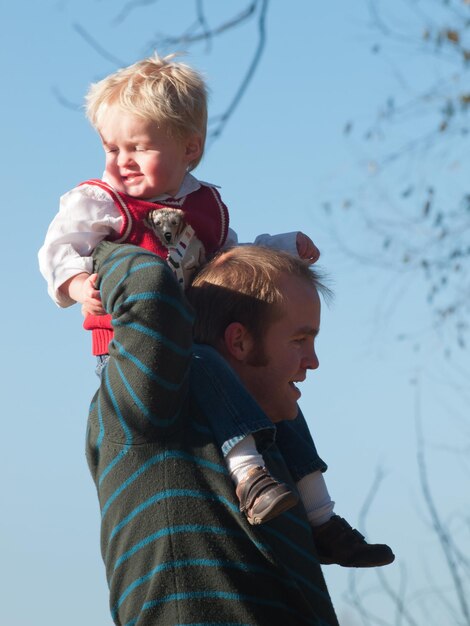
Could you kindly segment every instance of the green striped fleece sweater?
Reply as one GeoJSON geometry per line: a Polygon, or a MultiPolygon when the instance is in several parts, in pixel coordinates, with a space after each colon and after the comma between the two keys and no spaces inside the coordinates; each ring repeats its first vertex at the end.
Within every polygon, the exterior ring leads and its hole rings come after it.
{"type": "MultiPolygon", "coordinates": [[[[110,359],[91,405],[87,434],[87,460],[98,494],[101,513],[101,546],[110,593],[110,606],[114,623],[120,626],[250,626],[299,625],[332,626],[338,624],[316,555],[309,526],[300,505],[263,526],[251,527],[242,515],[220,451],[215,445],[206,416],[189,392],[192,345],[192,312],[166,263],[152,253],[133,246],[101,242],[94,254],[103,304],[113,318],[114,338],[110,346],[110,359]]],[[[265,453],[266,463],[277,478],[293,483],[275,445],[265,453]]]]}

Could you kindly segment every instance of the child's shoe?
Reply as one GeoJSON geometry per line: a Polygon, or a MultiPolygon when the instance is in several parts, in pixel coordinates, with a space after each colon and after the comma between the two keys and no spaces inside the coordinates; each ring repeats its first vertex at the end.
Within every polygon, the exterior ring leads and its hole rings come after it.
{"type": "Polygon", "coordinates": [[[265,467],[254,467],[248,471],[247,475],[238,485],[236,489],[236,494],[240,502],[240,511],[245,514],[249,523],[253,525],[262,524],[276,517],[285,511],[296,505],[298,501],[298,496],[291,491],[286,484],[280,483],[273,478],[265,467]]]}
{"type": "Polygon", "coordinates": [[[382,544],[368,544],[361,533],[349,525],[347,521],[337,515],[333,515],[328,522],[316,527],[312,527],[313,534],[320,564],[338,564],[344,567],[374,567],[386,565],[392,563],[395,557],[389,546],[382,544]]]}

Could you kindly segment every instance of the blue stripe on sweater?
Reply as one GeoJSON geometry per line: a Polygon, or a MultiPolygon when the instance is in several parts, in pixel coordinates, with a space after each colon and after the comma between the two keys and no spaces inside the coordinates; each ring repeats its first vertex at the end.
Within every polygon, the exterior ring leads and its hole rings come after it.
{"type": "MultiPolygon", "coordinates": [[[[145,253],[141,250],[135,251],[134,250],[130,253],[122,256],[113,261],[111,265],[102,275],[101,285],[103,285],[111,278],[113,274],[124,262],[133,257],[149,256],[149,261],[141,262],[128,270],[126,272],[118,281],[112,290],[108,299],[108,303],[111,295],[126,278],[136,271],[143,269],[147,269],[150,267],[162,267],[166,266],[162,259],[156,255],[145,253]]],[[[103,264],[102,269],[104,269],[106,264],[107,266],[111,260],[110,258],[109,261],[103,264]]]]}
{"type": "Polygon", "coordinates": [[[175,353],[184,357],[188,357],[192,352],[192,345],[188,348],[181,348],[179,345],[172,341],[162,334],[139,323],[133,322],[118,322],[117,320],[113,320],[112,325],[115,327],[123,327],[137,331],[159,342],[163,345],[169,348],[175,353]]]}
{"type": "MultiPolygon", "coordinates": [[[[280,601],[266,600],[257,596],[251,596],[246,594],[242,594],[214,591],[201,591],[199,592],[174,593],[160,599],[147,602],[142,606],[142,611],[148,610],[156,606],[166,603],[197,599],[217,599],[232,600],[238,602],[245,601],[264,606],[281,609],[290,614],[294,615],[303,622],[309,624],[314,624],[317,626],[321,623],[318,619],[305,619],[303,616],[280,601]]],[[[135,617],[124,626],[135,626],[140,616],[135,617]]]]}
{"type": "Polygon", "coordinates": [[[187,374],[179,384],[172,383],[164,379],[156,374],[149,368],[137,357],[128,352],[121,343],[114,339],[113,340],[113,344],[118,350],[120,354],[129,360],[141,371],[149,378],[157,383],[166,389],[173,391],[178,391],[186,380],[187,374]]]}
{"type": "MultiPolygon", "coordinates": [[[[228,536],[236,536],[247,539],[246,531],[236,531],[230,530],[216,526],[192,525],[181,525],[162,529],[148,536],[136,544],[130,549],[120,556],[117,560],[114,567],[114,572],[125,562],[137,552],[159,539],[170,535],[199,533],[208,534],[228,536]]],[[[268,546],[260,542],[254,540],[250,540],[259,550],[266,553],[270,553],[268,546]]]]}
{"type": "Polygon", "coordinates": [[[102,396],[99,396],[98,403],[98,410],[99,432],[97,438],[96,445],[99,451],[104,437],[105,432],[102,412],[101,397],[102,396]]]}
{"type": "Polygon", "coordinates": [[[104,479],[118,462],[129,452],[129,446],[132,442],[132,434],[123,417],[117,402],[111,385],[109,381],[109,363],[104,372],[105,387],[108,393],[116,415],[125,435],[125,446],[103,471],[99,478],[98,484],[101,486],[101,484],[104,479]]]}
{"type": "MultiPolygon", "coordinates": [[[[126,279],[134,273],[151,268],[157,267],[161,268],[173,278],[173,274],[165,261],[164,263],[160,257],[153,256],[152,260],[147,262],[142,262],[129,269],[118,281],[108,295],[107,303],[109,303],[115,292],[126,279]]],[[[110,271],[105,274],[103,278],[105,279],[109,277],[126,258],[117,261],[114,268],[113,266],[110,271]]],[[[136,255],[127,255],[131,257],[136,255]]]]}
{"type": "Polygon", "coordinates": [[[139,408],[142,413],[154,426],[162,428],[163,427],[167,427],[175,423],[179,416],[181,411],[182,406],[174,415],[168,418],[162,418],[152,413],[139,397],[125,376],[118,362],[114,360],[113,362],[117,370],[124,385],[136,406],[139,408]]]}
{"type": "MultiPolygon", "coordinates": [[[[151,570],[145,575],[138,578],[126,588],[113,608],[112,613],[113,618],[116,617],[118,609],[129,595],[137,588],[152,578],[157,574],[166,570],[173,570],[185,567],[214,567],[220,569],[235,569],[250,573],[250,572],[273,577],[282,582],[288,586],[293,586],[293,583],[274,573],[269,569],[254,565],[250,565],[243,562],[236,562],[227,560],[194,558],[193,559],[178,560],[160,564],[151,570]]],[[[217,593],[225,593],[223,592],[214,592],[217,593]]]]}
{"type": "Polygon", "coordinates": [[[149,291],[131,295],[122,303],[116,308],[116,313],[122,305],[138,301],[145,301],[158,300],[170,305],[180,313],[182,317],[190,323],[194,322],[194,315],[181,303],[180,299],[177,299],[157,291],[149,291]]]}
{"type": "MultiPolygon", "coordinates": [[[[109,294],[106,304],[106,309],[109,310],[108,306],[111,299],[116,291],[127,278],[134,273],[142,270],[154,267],[162,268],[171,274],[171,271],[163,260],[155,255],[152,255],[152,259],[147,262],[143,262],[136,265],[127,271],[117,282],[109,294]]],[[[118,269],[121,264],[129,258],[133,256],[141,256],[140,250],[139,252],[126,255],[115,262],[103,275],[100,289],[104,284],[110,278],[116,269],[118,269]]]]}
{"type": "Polygon", "coordinates": [[[292,513],[290,512],[285,512],[285,516],[292,522],[297,524],[303,528],[305,530],[310,532],[311,528],[307,521],[298,517],[292,513]]]}
{"type": "Polygon", "coordinates": [[[121,244],[115,251],[109,255],[107,259],[103,263],[103,268],[110,263],[112,263],[115,258],[125,253],[127,258],[138,255],[143,255],[153,257],[157,256],[154,253],[144,248],[140,248],[139,250],[136,250],[136,246],[133,244],[121,244]]]}
{"type": "Polygon", "coordinates": [[[116,269],[120,266],[123,261],[136,257],[141,257],[145,256],[147,257],[157,264],[162,265],[166,264],[161,257],[150,251],[140,247],[136,248],[133,244],[125,245],[119,246],[117,250],[106,258],[102,263],[103,277],[109,278],[116,269]],[[105,273],[105,268],[108,268],[105,273]]]}
{"type": "Polygon", "coordinates": [[[262,529],[269,534],[273,535],[305,558],[316,565],[318,565],[318,560],[312,553],[301,548],[295,543],[289,539],[282,533],[272,528],[266,526],[262,529]]]}
{"type": "Polygon", "coordinates": [[[109,542],[133,519],[143,511],[157,502],[168,498],[183,497],[202,499],[202,500],[217,501],[223,504],[234,512],[239,513],[238,507],[224,497],[211,492],[203,492],[195,490],[185,489],[171,489],[156,494],[144,501],[122,520],[112,531],[109,538],[109,542]]]}
{"type": "Polygon", "coordinates": [[[176,458],[185,460],[200,466],[205,467],[221,474],[228,474],[228,470],[225,466],[208,461],[204,459],[200,459],[194,456],[178,450],[170,450],[154,456],[147,461],[118,487],[103,506],[102,513],[103,520],[109,508],[114,500],[137,479],[150,468],[159,463],[167,460],[176,458]]]}

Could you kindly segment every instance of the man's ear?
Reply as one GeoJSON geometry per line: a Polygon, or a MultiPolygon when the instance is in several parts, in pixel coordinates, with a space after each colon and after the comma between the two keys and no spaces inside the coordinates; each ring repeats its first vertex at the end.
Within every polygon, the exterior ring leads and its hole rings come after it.
{"type": "Polygon", "coordinates": [[[227,353],[237,361],[244,362],[249,355],[250,355],[253,348],[253,340],[249,332],[244,325],[238,322],[233,322],[225,328],[224,339],[224,345],[227,353]]]}

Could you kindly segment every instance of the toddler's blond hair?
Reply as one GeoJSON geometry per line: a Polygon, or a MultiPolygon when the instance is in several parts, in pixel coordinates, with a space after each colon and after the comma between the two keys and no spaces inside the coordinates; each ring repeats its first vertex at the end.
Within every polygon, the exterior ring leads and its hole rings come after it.
{"type": "MultiPolygon", "coordinates": [[[[156,54],[119,70],[98,82],[91,85],[86,96],[86,114],[92,125],[98,130],[108,108],[113,105],[117,105],[124,111],[151,121],[160,126],[174,138],[185,139],[194,134],[200,135],[202,142],[204,149],[207,127],[207,88],[202,75],[187,65],[174,60],[175,53],[162,58],[156,54]]],[[[202,157],[203,148],[201,154],[188,168],[193,170],[199,163],[202,157]]]]}

